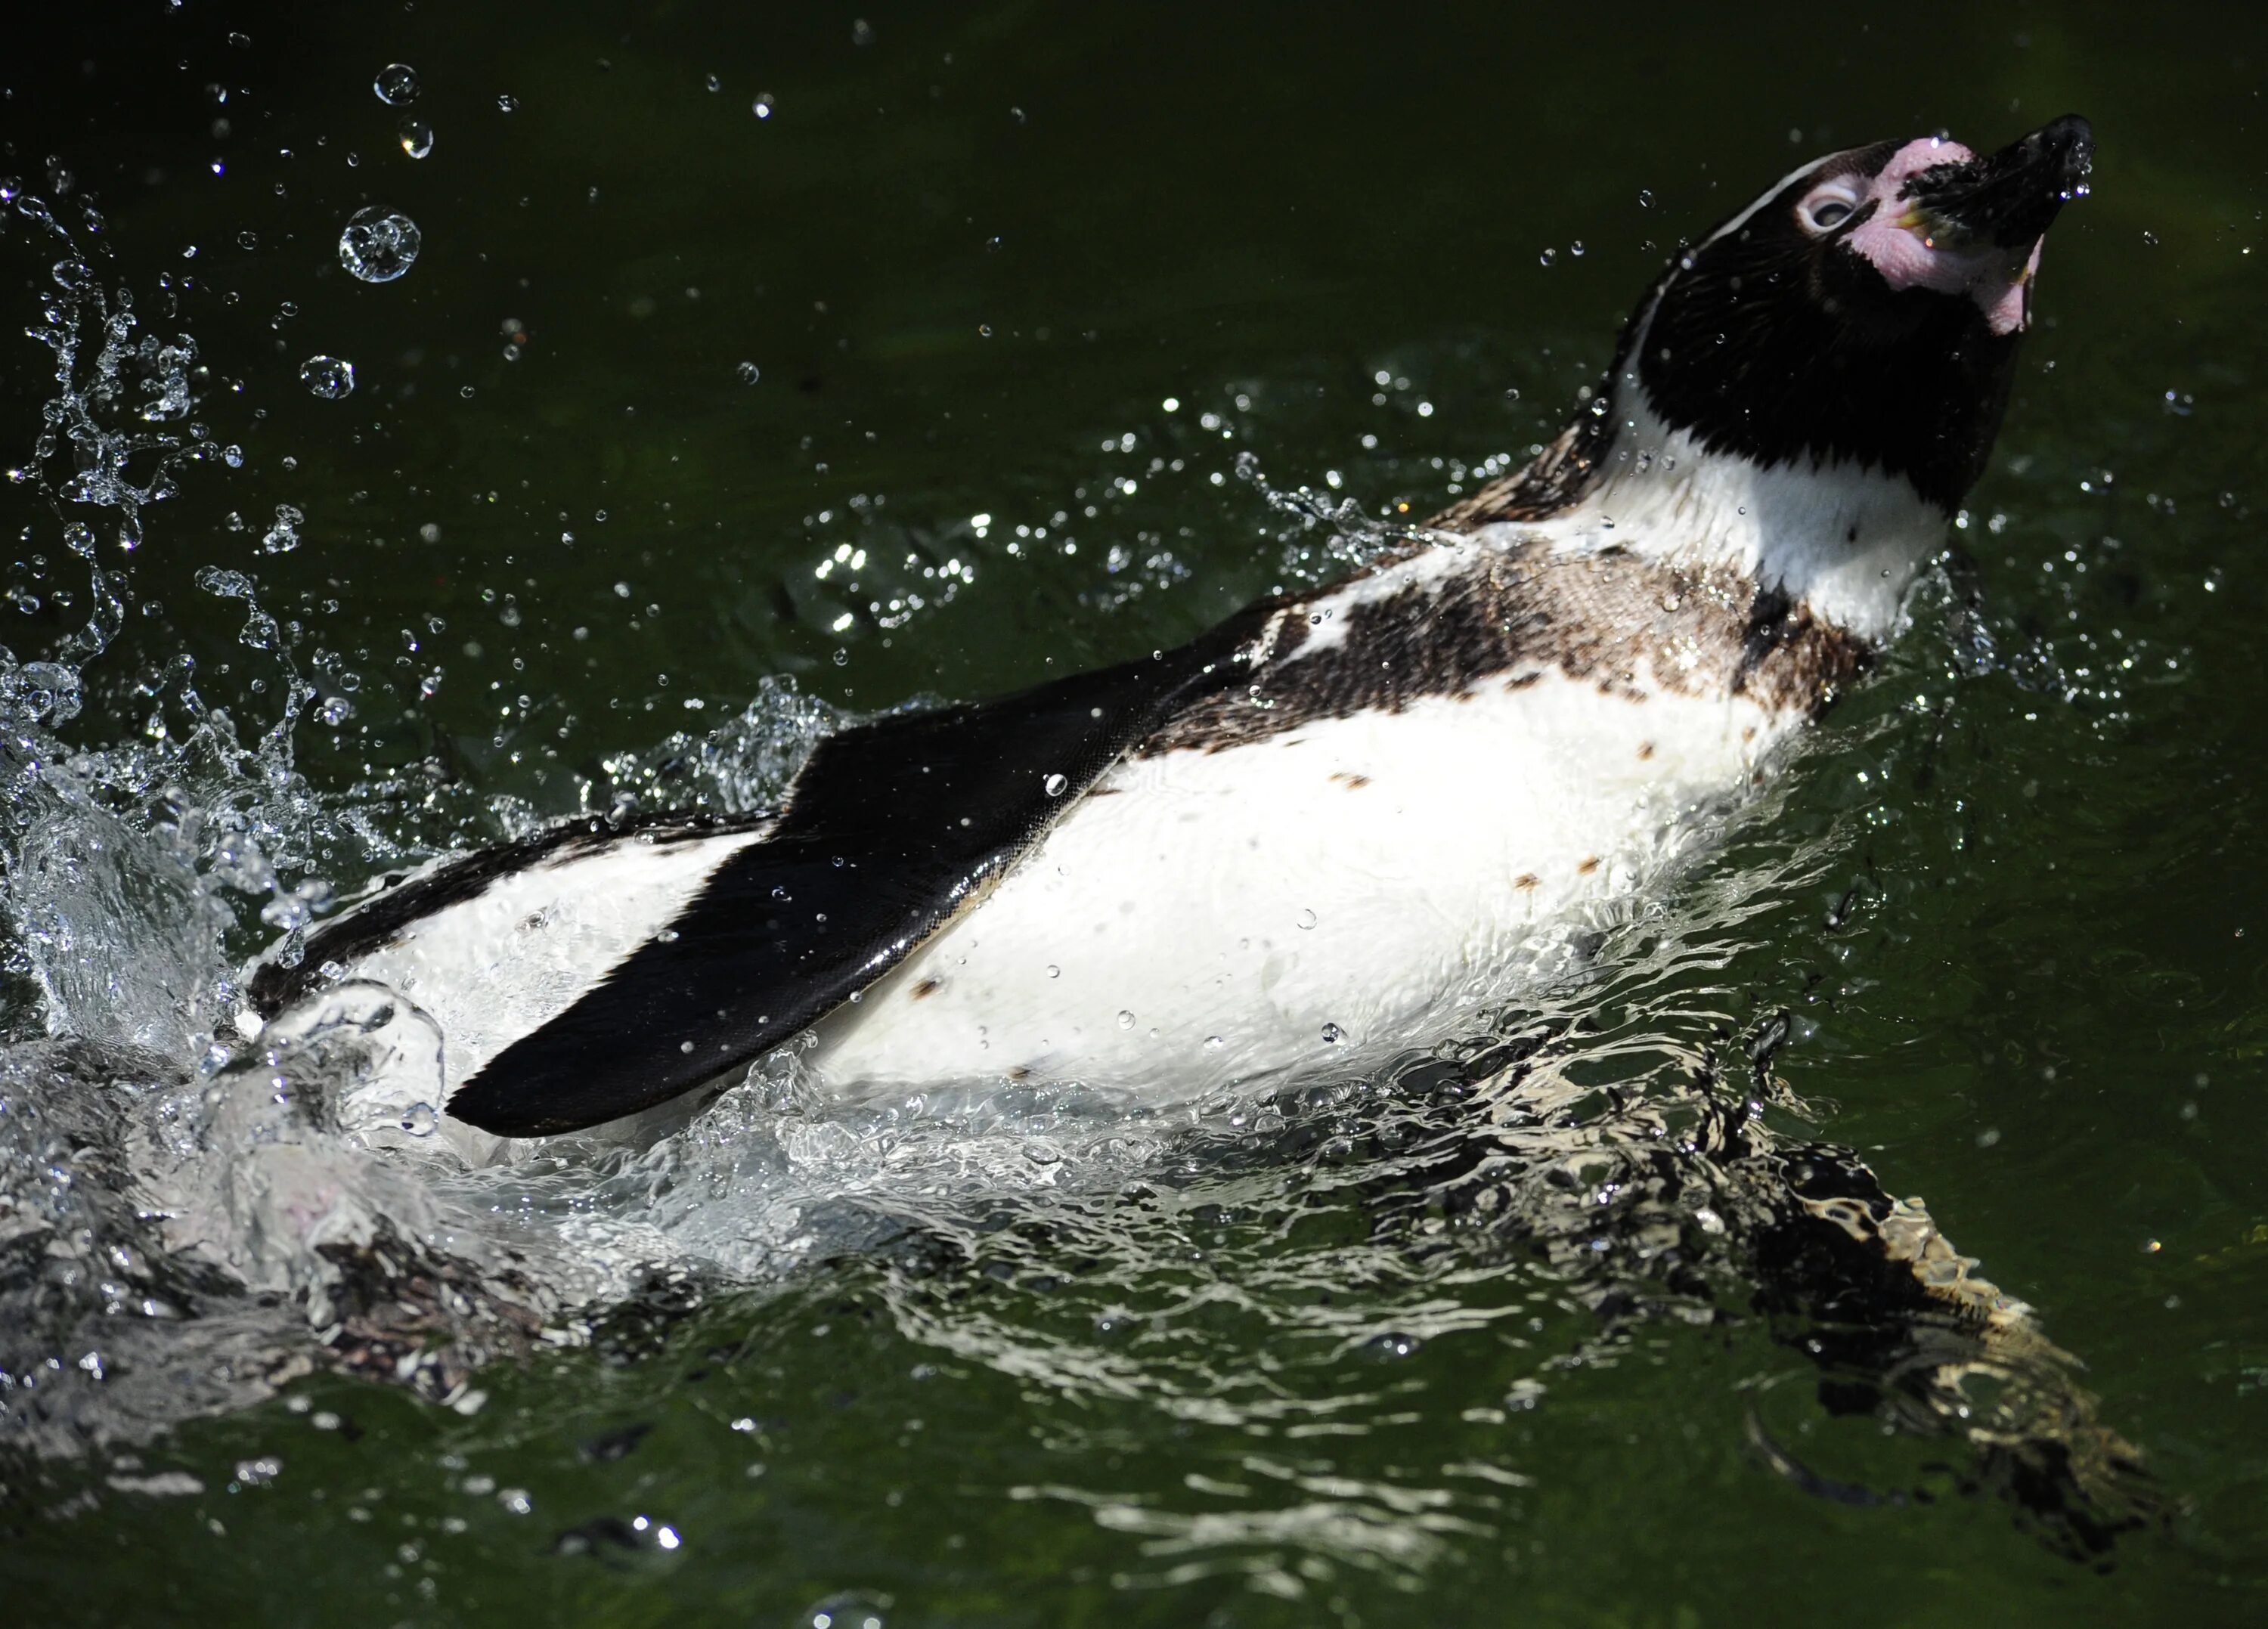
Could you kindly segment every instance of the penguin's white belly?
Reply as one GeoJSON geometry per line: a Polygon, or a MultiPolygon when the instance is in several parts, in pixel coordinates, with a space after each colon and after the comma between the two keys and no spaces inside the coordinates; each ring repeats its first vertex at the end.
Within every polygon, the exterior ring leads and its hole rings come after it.
{"type": "Polygon", "coordinates": [[[1120,763],[984,900],[819,1028],[806,1060],[822,1086],[848,1093],[993,1079],[1073,1080],[1101,1089],[1182,1096],[1293,1065],[1421,1044],[1476,989],[1549,959],[1675,860],[1695,831],[1697,807],[1737,791],[1763,752],[1796,720],[1742,698],[1616,694],[1550,674],[1521,688],[1491,679],[1469,697],[1427,697],[1404,710],[1325,719],[1217,754],[1187,749],[1120,763]]]}
{"type": "MultiPolygon", "coordinates": [[[[1404,709],[1322,719],[1221,751],[1178,750],[1117,764],[982,899],[858,998],[821,1020],[801,1059],[815,1088],[843,1097],[1003,1081],[1064,1082],[1167,1102],[1301,1065],[1374,1058],[1439,1039],[1460,1012],[1553,969],[1576,932],[1604,924],[1692,846],[1704,809],[1735,793],[1800,715],[1737,697],[1602,689],[1550,673],[1521,684],[1491,678],[1468,697],[1425,697],[1404,709]]],[[[688,908],[730,857],[765,840],[762,828],[713,835],[632,836],[543,858],[413,920],[386,943],[324,971],[327,989],[278,1019],[274,1042],[367,1019],[372,983],[405,998],[438,1041],[402,1045],[357,1095],[380,1123],[453,1094],[499,1054],[580,1001],[688,908]]],[[[488,1158],[495,1140],[463,1129],[464,1156],[488,1158]]]]}
{"type": "MultiPolygon", "coordinates": [[[[441,1090],[452,1093],[506,1046],[555,1018],[680,913],[729,855],[762,838],[759,830],[661,843],[630,837],[592,852],[573,853],[498,877],[477,894],[409,924],[397,939],[335,970],[338,979],[379,983],[405,999],[431,1021],[440,1037],[441,1090]]],[[[438,1104],[432,1082],[425,1082],[408,1096],[438,1104]]]]}

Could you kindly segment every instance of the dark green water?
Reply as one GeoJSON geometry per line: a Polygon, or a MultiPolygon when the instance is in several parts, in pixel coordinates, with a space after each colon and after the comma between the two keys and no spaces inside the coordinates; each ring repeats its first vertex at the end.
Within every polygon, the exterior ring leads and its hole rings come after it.
{"type": "MultiPolygon", "coordinates": [[[[1992,654],[1937,608],[1587,993],[1569,1078],[1606,1095],[1684,1087],[1778,1010],[1796,1016],[1776,1123],[1858,1152],[2082,1363],[2096,1419],[2145,1455],[2154,1513],[2085,1560],[1981,1473],[1976,1445],[1829,1409],[1816,1368],[1722,1268],[1700,1314],[1607,1318],[1513,1228],[1378,1219],[1405,1149],[1208,1139],[1116,1185],[903,1199],[890,1227],[761,1285],[700,1285],[604,1322],[590,1347],[489,1370],[476,1415],[337,1376],[141,1446],[139,1475],[185,1471],[204,1491],[166,1499],[113,1488],[99,1459],[0,1470],[0,1590],[40,1621],[499,1622],[1197,1623],[2256,1622],[2268,1608],[2268,1007],[2259,645],[2265,21],[2221,7],[1822,10],[1229,7],[236,6],[151,3],[23,26],[0,70],[0,168],[54,197],[53,153],[106,216],[104,277],[201,348],[200,418],[243,462],[199,464],[145,517],[126,618],[65,738],[92,750],[133,741],[177,652],[248,737],[277,717],[279,672],[198,571],[239,570],[299,638],[297,665],[354,716],[297,727],[298,768],[365,837],[311,839],[298,865],[350,888],[401,846],[463,842],[697,772],[655,766],[778,676],[848,710],[990,693],[1184,638],[1251,596],[1335,570],[1328,549],[1233,472],[1248,452],[1271,484],[1431,513],[1469,466],[1546,438],[1664,253],[1815,151],[1941,127],[1981,145],[2076,109],[2099,133],[2094,195],[2056,228],[2014,409],[1966,529],[1992,654]],[[338,269],[338,225],[368,203],[414,217],[423,251],[400,282],[366,286],[338,269]],[[355,394],[319,402],[297,373],[319,351],[355,362],[355,394]],[[422,77],[413,107],[383,107],[370,80],[394,60],[422,77]],[[261,547],[280,504],[304,512],[295,552],[261,547]],[[396,144],[403,111],[433,127],[423,161],[396,144]],[[1760,1433],[1819,1473],[1776,1474],[1760,1433]]],[[[85,574],[33,490],[8,487],[11,651],[29,661],[85,620],[85,574]]],[[[46,353],[13,340],[0,391],[9,460],[35,435],[46,353]]],[[[48,261],[4,240],[10,332],[34,320],[48,261]]],[[[42,1023],[18,977],[11,1032],[42,1023]]]]}

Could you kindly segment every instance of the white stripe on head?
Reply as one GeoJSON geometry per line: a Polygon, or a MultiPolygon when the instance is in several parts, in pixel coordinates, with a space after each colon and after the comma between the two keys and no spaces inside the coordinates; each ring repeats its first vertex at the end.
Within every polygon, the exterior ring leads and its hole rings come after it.
{"type": "Polygon", "coordinates": [[[1738,214],[1726,223],[1687,254],[1691,254],[1743,227],[1756,213],[1799,181],[1822,166],[1844,155],[1838,152],[1814,158],[1789,172],[1738,214]]]}

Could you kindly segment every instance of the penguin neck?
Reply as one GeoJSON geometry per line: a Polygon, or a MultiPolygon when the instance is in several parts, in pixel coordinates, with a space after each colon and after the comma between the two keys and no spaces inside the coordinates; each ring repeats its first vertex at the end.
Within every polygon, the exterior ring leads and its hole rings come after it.
{"type": "Polygon", "coordinates": [[[1636,380],[1625,375],[1616,394],[1616,431],[1585,492],[1572,506],[1535,525],[1562,550],[1584,553],[1615,549],[1675,569],[1713,574],[1731,572],[1754,581],[1759,593],[1778,592],[1822,621],[1879,645],[1896,634],[1910,588],[1923,565],[1942,545],[1948,517],[1903,477],[1847,461],[1816,461],[1808,453],[1768,466],[1732,452],[1705,450],[1690,432],[1663,422],[1636,380]]]}

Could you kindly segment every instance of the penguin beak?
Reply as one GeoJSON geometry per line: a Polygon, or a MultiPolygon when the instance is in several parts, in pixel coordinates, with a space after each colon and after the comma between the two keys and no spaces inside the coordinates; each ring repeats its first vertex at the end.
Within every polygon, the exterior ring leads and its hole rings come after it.
{"type": "Polygon", "coordinates": [[[2061,117],[1993,153],[1921,170],[1907,181],[1899,195],[1910,207],[1898,224],[1948,249],[2028,249],[2043,237],[2064,203],[2087,195],[2093,153],[2092,125],[2076,114],[2061,117]]]}

